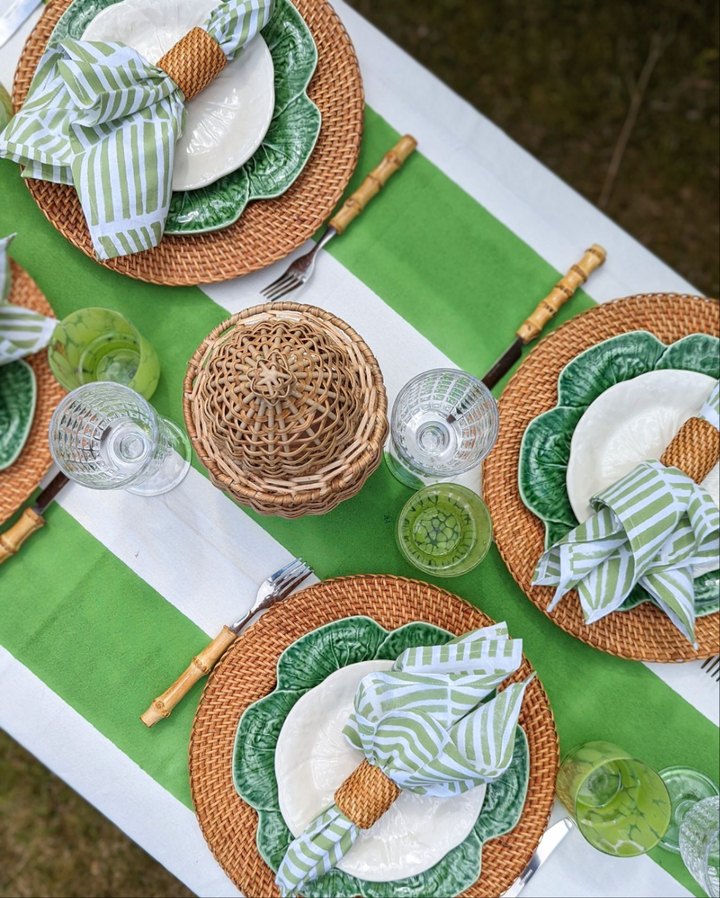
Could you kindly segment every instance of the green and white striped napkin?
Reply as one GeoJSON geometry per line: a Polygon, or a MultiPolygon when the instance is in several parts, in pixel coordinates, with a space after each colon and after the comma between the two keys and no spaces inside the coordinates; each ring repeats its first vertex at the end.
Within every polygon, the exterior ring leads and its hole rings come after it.
{"type": "MultiPolygon", "coordinates": [[[[76,186],[95,250],[100,259],[109,259],[155,247],[162,239],[170,201],[175,145],[185,126],[185,96],[168,74],[119,41],[111,43],[67,40],[49,48],[42,57],[23,106],[0,135],[0,158],[9,158],[25,166],[23,176],[76,186]]],[[[270,20],[274,0],[224,0],[210,14],[201,27],[218,43],[230,61],[270,20]]]]}
{"type": "MultiPolygon", "coordinates": [[[[355,695],[354,708],[343,731],[347,740],[373,765],[379,767],[400,789],[446,798],[499,778],[512,760],[516,726],[526,686],[531,678],[520,684],[511,684],[490,702],[479,704],[522,664],[522,641],[509,639],[506,623],[470,632],[445,645],[406,649],[389,671],[370,674],[362,680],[355,695]]],[[[277,873],[276,882],[283,896],[297,895],[304,885],[329,871],[349,852],[360,830],[335,804],[316,817],[289,847],[277,873]]]]}
{"type": "MultiPolygon", "coordinates": [[[[638,582],[649,592],[682,633],[694,644],[695,617],[693,567],[701,565],[720,567],[720,512],[707,491],[678,469],[665,467],[659,461],[646,461],[616,483],[590,499],[596,514],[573,530],[543,554],[533,576],[533,584],[558,587],[547,611],[552,610],[567,592],[577,588],[586,624],[591,624],[617,609],[638,582]]],[[[699,415],[720,430],[720,390],[717,383],[699,415]]]]}
{"type": "Polygon", "coordinates": [[[0,239],[0,365],[4,365],[38,351],[47,345],[57,324],[57,320],[7,302],[11,286],[11,271],[7,250],[15,235],[0,239]]]}

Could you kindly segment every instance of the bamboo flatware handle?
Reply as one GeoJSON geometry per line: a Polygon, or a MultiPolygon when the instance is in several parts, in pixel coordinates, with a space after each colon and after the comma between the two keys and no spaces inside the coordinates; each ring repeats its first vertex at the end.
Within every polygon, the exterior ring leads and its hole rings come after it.
{"type": "Polygon", "coordinates": [[[31,508],[27,508],[16,522],[5,532],[0,535],[0,565],[16,554],[30,535],[43,527],[45,523],[45,519],[31,508]]]}
{"type": "Polygon", "coordinates": [[[403,164],[417,146],[417,142],[411,135],[405,135],[392,150],[387,153],[381,162],[366,178],[361,185],[345,202],[338,212],[329,220],[328,225],[336,230],[338,234],[342,234],[347,227],[363,210],[372,198],[376,196],[391,176],[401,168],[403,164]]]}
{"type": "Polygon", "coordinates": [[[209,674],[215,664],[237,637],[236,633],[226,625],[220,634],[198,655],[193,659],[190,665],[178,679],[160,696],[154,700],[149,708],[139,717],[146,726],[151,727],[161,719],[169,717],[173,709],[201,678],[209,674]]]}
{"type": "Polygon", "coordinates": [[[515,334],[526,344],[538,337],[547,323],[554,317],[559,310],[574,294],[581,285],[586,282],[590,274],[604,263],[607,254],[604,248],[594,243],[586,252],[581,262],[573,266],[546,298],[541,301],[533,313],[521,326],[515,334]]]}

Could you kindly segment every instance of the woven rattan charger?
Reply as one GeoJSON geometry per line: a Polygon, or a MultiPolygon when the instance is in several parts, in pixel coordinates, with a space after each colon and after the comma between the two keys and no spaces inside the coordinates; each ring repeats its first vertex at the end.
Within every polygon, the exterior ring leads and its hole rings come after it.
{"type": "MultiPolygon", "coordinates": [[[[193,800],[202,831],[214,855],[232,881],[248,898],[268,898],[279,894],[273,873],[260,856],[256,844],[257,814],[235,792],[232,776],[233,744],[238,723],[246,707],[275,689],[277,657],[292,643],[305,634],[332,621],[355,615],[369,616],[386,629],[394,629],[415,620],[425,621],[458,634],[493,623],[485,615],[462,599],[427,583],[388,576],[359,576],[328,581],[309,588],[272,608],[237,640],[214,671],[204,691],[195,720],[190,745],[190,779],[193,800]]],[[[511,833],[487,843],[483,850],[481,878],[463,894],[467,896],[500,896],[525,868],[546,826],[553,802],[558,756],[558,743],[552,714],[542,684],[535,678],[528,688],[519,720],[528,738],[531,763],[528,794],[521,821],[511,833]]],[[[521,681],[532,672],[528,659],[507,682],[521,681]]]]}
{"type": "Polygon", "coordinates": [[[380,368],[369,347],[355,331],[341,319],[316,307],[290,302],[277,302],[251,307],[220,323],[203,341],[190,360],[184,383],[183,407],[187,430],[200,461],[205,465],[214,484],[261,514],[273,514],[288,518],[327,512],[358,492],[369,475],[379,466],[387,430],[387,401],[380,368]]]}
{"type": "MultiPolygon", "coordinates": [[[[48,436],[49,423],[53,412],[65,394],[65,390],[58,383],[50,370],[47,358],[47,351],[43,350],[25,359],[34,370],[37,386],[37,397],[35,414],[28,439],[18,459],[8,468],[0,473],[0,524],[4,523],[26,500],[38,486],[52,464],[48,436]]],[[[54,316],[52,308],[31,277],[15,262],[11,260],[12,287],[7,301],[49,316],[54,316]]]]}
{"type": "MultiPolygon", "coordinates": [[[[347,185],[357,161],[362,134],[364,107],[362,83],[354,48],[337,14],[326,0],[292,0],[312,33],[318,52],[318,65],[307,92],[322,114],[322,128],[313,154],[293,186],[277,199],[251,202],[236,223],[219,231],[199,235],[165,236],[158,248],[98,264],[146,282],[170,285],[190,285],[228,280],[265,267],[282,258],[301,245],[328,219],[347,185]]],[[[88,230],[77,195],[73,187],[29,179],[26,184],[41,210],[59,232],[91,258],[95,259],[88,230]]],[[[22,106],[39,61],[57,21],[70,4],[70,0],[51,0],[25,45],[15,76],[13,99],[16,108],[22,106]]]]}
{"type": "Polygon", "coordinates": [[[720,334],[718,301],[684,295],[657,294],[637,296],[602,304],[572,319],[543,340],[522,364],[505,389],[500,400],[500,429],[497,443],[485,464],[483,473],[484,495],[492,516],[496,544],[512,575],[531,601],[557,625],[575,637],[605,652],[633,660],[661,662],[672,662],[706,658],[717,654],[720,640],[720,615],[716,613],[696,619],[697,652],[660,609],[647,602],[629,611],[615,612],[588,627],[584,622],[579,600],[575,592],[569,593],[550,615],[545,611],[553,595],[553,587],[531,586],[532,574],[544,548],[544,526],[522,502],[517,484],[520,446],[524,432],[531,420],[556,405],[558,376],[567,363],[589,347],[614,336],[636,330],[649,331],[665,344],[670,344],[692,333],[720,334]]]}

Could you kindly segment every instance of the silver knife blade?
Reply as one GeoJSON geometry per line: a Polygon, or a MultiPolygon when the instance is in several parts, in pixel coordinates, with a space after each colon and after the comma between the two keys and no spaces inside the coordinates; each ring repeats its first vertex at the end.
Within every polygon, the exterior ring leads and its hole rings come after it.
{"type": "Polygon", "coordinates": [[[503,898],[516,898],[538,869],[553,852],[565,837],[573,828],[575,824],[572,818],[565,818],[548,828],[541,838],[537,848],[526,868],[509,889],[504,893],[503,898]]]}
{"type": "Polygon", "coordinates": [[[31,14],[40,4],[43,0],[15,0],[9,8],[0,18],[0,48],[5,45],[12,36],[20,27],[31,14]]]}

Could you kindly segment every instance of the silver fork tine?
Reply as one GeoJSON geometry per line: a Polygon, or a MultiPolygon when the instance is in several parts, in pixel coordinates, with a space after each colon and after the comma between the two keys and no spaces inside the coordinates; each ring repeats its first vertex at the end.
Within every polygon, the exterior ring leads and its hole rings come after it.
{"type": "Polygon", "coordinates": [[[304,563],[301,557],[295,558],[283,567],[271,575],[267,578],[267,582],[272,584],[279,578],[283,576],[290,568],[298,564],[298,563],[303,564],[304,563]]]}
{"type": "Polygon", "coordinates": [[[303,281],[294,275],[290,275],[271,293],[265,294],[267,299],[274,301],[302,285],[303,281]]]}
{"type": "Polygon", "coordinates": [[[706,659],[703,663],[701,667],[707,674],[717,680],[720,680],[720,655],[706,659]]]}
{"type": "Polygon", "coordinates": [[[285,582],[296,577],[297,576],[311,570],[309,566],[300,558],[298,558],[293,566],[276,581],[274,585],[275,589],[282,588],[285,582]]]}
{"type": "Polygon", "coordinates": [[[284,584],[279,593],[279,599],[284,599],[291,593],[303,582],[309,577],[312,572],[310,570],[306,570],[301,574],[290,581],[284,584]]]}
{"type": "Polygon", "coordinates": [[[301,562],[294,565],[284,574],[273,583],[272,589],[274,594],[278,594],[284,587],[286,583],[306,570],[306,566],[301,562]]]}
{"type": "Polygon", "coordinates": [[[261,294],[266,295],[279,285],[279,283],[287,276],[287,271],[285,271],[274,281],[266,286],[261,290],[261,294]]]}
{"type": "Polygon", "coordinates": [[[291,278],[290,272],[286,271],[274,282],[266,287],[261,291],[262,295],[268,297],[277,290],[282,288],[291,278]]]}

